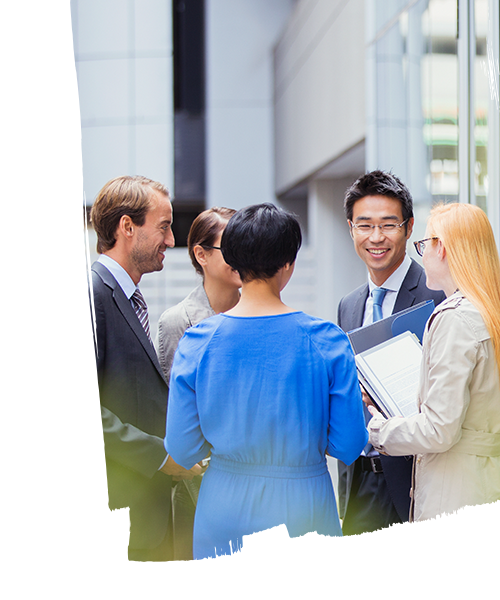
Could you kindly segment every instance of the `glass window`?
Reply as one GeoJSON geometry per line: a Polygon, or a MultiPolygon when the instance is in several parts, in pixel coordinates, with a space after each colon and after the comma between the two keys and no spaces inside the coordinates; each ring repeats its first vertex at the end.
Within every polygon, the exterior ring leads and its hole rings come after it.
{"type": "Polygon", "coordinates": [[[422,59],[422,105],[425,123],[423,133],[427,149],[428,169],[426,177],[427,187],[432,197],[432,201],[457,201],[459,192],[458,163],[458,69],[457,46],[457,0],[430,0],[426,9],[422,14],[422,30],[424,38],[425,50],[422,59]]]}
{"type": "Polygon", "coordinates": [[[487,52],[488,37],[488,0],[475,0],[474,14],[475,22],[475,49],[474,72],[474,140],[475,155],[474,172],[474,179],[475,201],[483,210],[488,211],[487,199],[489,191],[488,160],[489,123],[488,118],[491,104],[490,87],[491,75],[489,69],[487,52]]]}

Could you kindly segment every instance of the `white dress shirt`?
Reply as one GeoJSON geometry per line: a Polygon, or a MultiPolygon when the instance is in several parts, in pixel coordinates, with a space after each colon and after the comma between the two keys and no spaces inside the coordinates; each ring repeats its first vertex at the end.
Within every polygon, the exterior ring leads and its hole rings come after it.
{"type": "Polygon", "coordinates": [[[366,301],[363,322],[363,326],[373,323],[373,299],[371,295],[372,290],[377,287],[382,287],[388,290],[384,298],[382,305],[382,310],[383,318],[390,316],[393,311],[398,293],[411,265],[411,260],[409,256],[405,254],[404,260],[400,265],[381,286],[376,286],[368,276],[369,294],[366,301]]]}

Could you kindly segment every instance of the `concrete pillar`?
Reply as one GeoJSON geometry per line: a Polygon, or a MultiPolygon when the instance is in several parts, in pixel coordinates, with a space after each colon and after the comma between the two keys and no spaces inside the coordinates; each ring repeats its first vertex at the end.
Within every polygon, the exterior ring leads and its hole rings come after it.
{"type": "Polygon", "coordinates": [[[335,322],[337,318],[337,307],[341,298],[366,280],[366,268],[354,251],[343,209],[343,202],[345,191],[352,182],[353,177],[338,179],[318,180],[311,182],[309,190],[308,212],[309,232],[310,245],[314,248],[316,263],[317,316],[335,322]]]}

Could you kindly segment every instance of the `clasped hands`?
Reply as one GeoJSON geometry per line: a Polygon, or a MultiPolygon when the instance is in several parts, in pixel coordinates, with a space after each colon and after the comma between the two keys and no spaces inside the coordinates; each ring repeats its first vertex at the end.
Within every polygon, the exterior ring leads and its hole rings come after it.
{"type": "Polygon", "coordinates": [[[207,466],[203,466],[199,463],[195,464],[192,468],[188,470],[179,465],[174,461],[170,455],[169,455],[166,462],[160,470],[164,473],[171,476],[174,481],[187,480],[192,480],[195,476],[202,475],[205,471],[207,466]]]}

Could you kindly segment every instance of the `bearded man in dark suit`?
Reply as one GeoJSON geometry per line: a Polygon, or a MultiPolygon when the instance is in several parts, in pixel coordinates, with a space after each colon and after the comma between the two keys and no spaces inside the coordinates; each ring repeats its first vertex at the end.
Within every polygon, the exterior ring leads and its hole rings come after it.
{"type": "MultiPolygon", "coordinates": [[[[344,201],[345,212],[356,252],[368,268],[368,282],[347,295],[340,301],[338,309],[338,324],[346,332],[393,314],[425,300],[433,299],[437,306],[444,298],[444,293],[428,290],[424,269],[406,254],[406,244],[411,235],[414,222],[412,197],[407,187],[393,174],[377,170],[362,176],[347,190],[344,201]]],[[[409,513],[412,464],[412,457],[392,457],[379,455],[369,443],[358,459],[348,467],[339,461],[339,512],[343,522],[343,534],[349,535],[372,531],[394,524],[408,521],[409,513]]],[[[363,393],[364,402],[369,402],[367,395],[363,393]]]]}
{"type": "Polygon", "coordinates": [[[171,509],[172,480],[191,478],[203,470],[197,465],[188,471],[176,464],[166,453],[164,446],[168,388],[150,337],[147,307],[138,286],[143,274],[162,270],[165,250],[175,244],[172,229],[172,209],[168,192],[162,184],[143,177],[123,176],[109,181],[98,194],[91,211],[91,221],[97,234],[99,258],[92,266],[92,305],[95,328],[97,370],[104,438],[109,501],[110,509],[129,507],[130,521],[129,560],[173,560],[171,509]]]}

